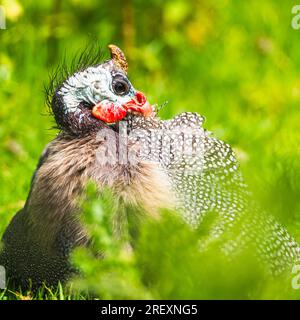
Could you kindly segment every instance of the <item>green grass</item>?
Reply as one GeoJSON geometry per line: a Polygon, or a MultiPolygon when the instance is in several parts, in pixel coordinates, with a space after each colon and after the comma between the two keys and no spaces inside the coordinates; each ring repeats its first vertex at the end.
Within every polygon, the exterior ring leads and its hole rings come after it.
{"type": "Polygon", "coordinates": [[[7,290],[1,290],[0,295],[0,300],[84,300],[89,299],[89,295],[85,294],[78,293],[78,291],[74,292],[70,288],[66,289],[60,284],[55,288],[50,288],[45,285],[40,288],[34,292],[29,289],[25,292],[21,290],[13,289],[9,289],[9,284],[7,290]]]}
{"type": "MultiPolygon", "coordinates": [[[[152,103],[169,102],[162,111],[162,117],[167,118],[183,111],[196,111],[208,118],[205,126],[218,137],[230,143],[236,151],[245,177],[258,203],[285,225],[291,234],[300,242],[300,204],[298,198],[300,193],[299,146],[300,139],[299,122],[300,82],[299,38],[300,32],[291,28],[291,9],[294,1],[217,1],[208,0],[187,2],[183,0],[169,1],[127,1],[124,6],[117,2],[90,0],[48,1],[37,4],[27,0],[21,1],[5,1],[7,20],[7,29],[0,32],[0,235],[12,217],[23,205],[29,190],[30,179],[43,148],[56,134],[52,117],[48,115],[43,92],[43,84],[48,82],[48,73],[56,66],[66,50],[69,56],[84,46],[90,34],[96,37],[103,46],[111,42],[120,45],[128,55],[130,78],[135,87],[143,91],[152,103]]],[[[138,292],[144,297],[183,297],[187,295],[206,298],[216,298],[228,291],[228,296],[284,298],[283,282],[268,282],[259,271],[253,270],[252,286],[242,272],[241,263],[236,268],[242,273],[230,281],[214,287],[217,282],[205,283],[204,276],[213,279],[202,267],[203,256],[193,259],[189,271],[200,272],[199,277],[188,277],[190,283],[180,284],[181,290],[173,288],[174,282],[179,283],[185,267],[178,258],[164,265],[152,265],[147,276],[155,278],[150,271],[163,267],[166,272],[156,275],[159,286],[154,284],[152,290],[143,282],[143,263],[149,263],[147,255],[143,256],[139,250],[129,263],[120,260],[117,249],[112,255],[121,267],[125,264],[128,271],[128,282],[120,283],[117,275],[114,289],[104,285],[106,291],[93,288],[100,296],[116,298],[115,289],[124,285],[132,288],[131,297],[138,292]],[[191,285],[196,281],[203,284],[207,294],[198,294],[200,289],[191,285]],[[240,279],[245,289],[238,286],[240,279]],[[169,274],[169,281],[162,281],[169,274]],[[260,289],[258,283],[264,283],[260,289]]],[[[0,293],[0,299],[14,299],[24,297],[55,299],[82,298],[86,295],[64,293],[65,287],[49,291],[42,289],[37,294],[25,293],[21,295],[7,291],[0,293]]],[[[165,239],[157,232],[162,229],[148,226],[145,230],[145,235],[154,228],[155,234],[152,256],[154,264],[159,260],[160,251],[158,246],[165,239]]],[[[176,244],[172,250],[179,250],[183,244],[187,245],[193,238],[185,228],[181,237],[187,242],[176,244]]],[[[207,268],[215,263],[212,250],[205,264],[207,268]]],[[[95,274],[87,272],[87,280],[95,274]]],[[[147,240],[140,247],[146,249],[147,240]]],[[[83,266],[86,253],[82,253],[83,266]]],[[[188,259],[189,249],[183,259],[188,259]]],[[[97,269],[100,276],[105,271],[97,269]]]]}

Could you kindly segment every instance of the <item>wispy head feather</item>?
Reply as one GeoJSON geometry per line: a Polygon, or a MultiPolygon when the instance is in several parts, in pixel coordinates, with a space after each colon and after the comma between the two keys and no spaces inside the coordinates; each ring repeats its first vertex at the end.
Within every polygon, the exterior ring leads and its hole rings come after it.
{"type": "Polygon", "coordinates": [[[49,83],[44,86],[45,93],[46,103],[49,109],[50,113],[52,113],[51,105],[53,96],[60,87],[64,81],[76,72],[86,69],[87,67],[101,64],[104,60],[104,50],[100,47],[98,42],[94,41],[88,43],[84,49],[77,52],[71,60],[67,57],[66,50],[61,62],[59,64],[49,75],[49,83]]]}

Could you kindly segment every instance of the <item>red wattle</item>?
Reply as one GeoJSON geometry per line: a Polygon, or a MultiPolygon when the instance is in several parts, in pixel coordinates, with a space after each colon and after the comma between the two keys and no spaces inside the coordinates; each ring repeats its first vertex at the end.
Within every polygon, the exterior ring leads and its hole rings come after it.
{"type": "Polygon", "coordinates": [[[93,107],[92,114],[94,117],[107,123],[113,123],[121,120],[125,117],[128,110],[134,111],[139,113],[146,117],[150,116],[154,110],[150,104],[143,93],[138,91],[136,93],[134,98],[122,105],[116,105],[112,102],[102,101],[93,107]]]}
{"type": "Polygon", "coordinates": [[[94,106],[92,111],[92,115],[96,118],[103,121],[107,123],[113,123],[122,120],[126,115],[126,110],[121,106],[117,106],[113,104],[115,103],[109,102],[100,102],[100,103],[94,106]]]}

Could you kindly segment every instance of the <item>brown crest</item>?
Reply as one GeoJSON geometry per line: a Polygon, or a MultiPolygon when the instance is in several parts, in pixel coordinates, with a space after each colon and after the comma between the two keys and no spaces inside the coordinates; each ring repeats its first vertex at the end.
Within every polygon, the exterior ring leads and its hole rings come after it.
{"type": "Polygon", "coordinates": [[[128,64],[125,56],[121,49],[116,46],[117,45],[109,44],[108,47],[110,51],[111,55],[111,58],[116,66],[122,70],[127,74],[128,68],[128,64]]]}

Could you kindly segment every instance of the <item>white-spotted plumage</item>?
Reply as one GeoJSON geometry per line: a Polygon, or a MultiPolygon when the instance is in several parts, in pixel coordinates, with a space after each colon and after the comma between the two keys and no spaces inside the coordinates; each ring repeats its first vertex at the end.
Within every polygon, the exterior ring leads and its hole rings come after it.
{"type": "Polygon", "coordinates": [[[257,248],[257,255],[268,267],[275,274],[280,274],[300,258],[300,248],[298,244],[278,222],[271,216],[266,214],[255,204],[239,170],[238,162],[230,145],[216,138],[209,132],[203,129],[204,118],[195,113],[183,113],[170,120],[164,121],[157,118],[147,119],[140,117],[133,117],[127,120],[132,131],[139,129],[139,134],[130,137],[144,146],[143,157],[147,160],[154,161],[163,168],[170,178],[172,183],[172,187],[177,199],[176,207],[182,215],[185,221],[195,228],[201,228],[201,223],[209,213],[216,212],[218,216],[209,231],[208,243],[217,239],[225,232],[230,232],[240,225],[239,234],[231,233],[234,238],[224,244],[222,250],[229,254],[251,245],[257,248]],[[187,155],[183,150],[191,150],[187,155]]]}

